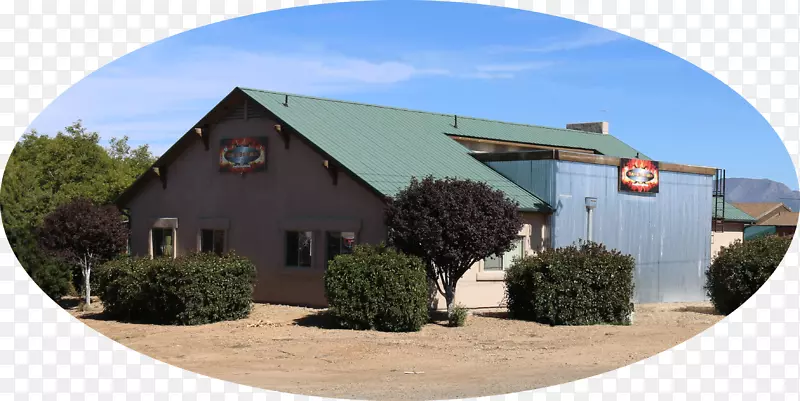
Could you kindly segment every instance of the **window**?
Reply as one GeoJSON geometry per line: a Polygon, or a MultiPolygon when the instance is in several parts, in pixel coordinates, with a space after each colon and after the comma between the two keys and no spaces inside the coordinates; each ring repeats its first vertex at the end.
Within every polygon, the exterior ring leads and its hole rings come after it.
{"type": "Polygon", "coordinates": [[[173,228],[152,228],[151,234],[152,240],[152,257],[160,257],[164,256],[169,257],[174,257],[175,236],[175,232],[173,228]]]}
{"type": "Polygon", "coordinates": [[[308,231],[291,231],[286,233],[286,266],[295,267],[311,267],[312,245],[312,232],[308,231]]]}
{"type": "Polygon", "coordinates": [[[516,258],[522,258],[524,249],[524,237],[518,237],[512,244],[512,249],[502,255],[492,255],[484,260],[484,271],[500,271],[508,269],[516,258]]]}
{"type": "Polygon", "coordinates": [[[225,250],[225,230],[216,230],[204,229],[201,230],[200,247],[200,252],[212,252],[218,255],[222,255],[225,250]]]}
{"type": "Polygon", "coordinates": [[[348,254],[352,253],[353,247],[355,244],[355,232],[326,232],[327,242],[327,255],[328,261],[333,260],[337,255],[344,254],[348,254]]]}

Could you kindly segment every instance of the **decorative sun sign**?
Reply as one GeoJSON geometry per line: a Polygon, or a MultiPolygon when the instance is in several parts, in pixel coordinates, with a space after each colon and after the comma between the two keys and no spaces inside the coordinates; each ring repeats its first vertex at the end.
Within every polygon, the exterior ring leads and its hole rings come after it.
{"type": "Polygon", "coordinates": [[[245,138],[236,138],[222,139],[220,144],[219,163],[220,172],[229,172],[242,173],[263,171],[266,167],[266,161],[267,137],[247,137],[245,138]]]}
{"type": "Polygon", "coordinates": [[[619,179],[619,186],[621,191],[643,193],[652,193],[654,194],[659,192],[659,163],[654,161],[635,159],[628,159],[620,158],[619,179]]]}

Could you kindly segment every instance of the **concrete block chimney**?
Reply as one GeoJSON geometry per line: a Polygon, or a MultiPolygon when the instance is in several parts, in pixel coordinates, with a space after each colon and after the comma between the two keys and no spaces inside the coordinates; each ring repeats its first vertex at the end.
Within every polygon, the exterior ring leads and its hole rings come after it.
{"type": "Polygon", "coordinates": [[[566,125],[566,129],[576,130],[594,133],[605,134],[609,134],[609,123],[604,121],[602,122],[571,123],[566,125]]]}

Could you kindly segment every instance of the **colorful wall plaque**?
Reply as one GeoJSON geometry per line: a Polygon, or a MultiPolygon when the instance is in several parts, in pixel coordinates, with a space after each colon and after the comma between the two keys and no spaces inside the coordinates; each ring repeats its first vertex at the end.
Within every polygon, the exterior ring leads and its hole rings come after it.
{"type": "Polygon", "coordinates": [[[219,164],[220,172],[226,172],[245,173],[263,171],[266,167],[267,137],[246,137],[244,138],[234,138],[222,139],[220,145],[219,164]]]}
{"type": "Polygon", "coordinates": [[[654,194],[659,192],[659,163],[654,161],[620,158],[619,179],[619,186],[621,191],[641,193],[652,193],[654,194]]]}

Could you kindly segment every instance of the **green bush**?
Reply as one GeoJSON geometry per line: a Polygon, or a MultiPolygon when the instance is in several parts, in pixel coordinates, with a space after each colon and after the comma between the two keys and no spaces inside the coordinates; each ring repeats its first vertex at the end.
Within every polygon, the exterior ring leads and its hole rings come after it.
{"type": "Polygon", "coordinates": [[[506,273],[505,281],[507,304],[510,317],[553,325],[630,324],[630,317],[633,311],[632,299],[634,287],[633,274],[635,266],[634,258],[614,250],[607,250],[603,244],[583,243],[556,249],[547,249],[536,255],[517,260],[506,273]]]}
{"type": "Polygon", "coordinates": [[[39,264],[32,268],[30,275],[33,280],[47,296],[55,301],[59,301],[62,297],[70,293],[73,289],[71,283],[72,277],[70,268],[60,261],[51,259],[42,259],[39,264]]]}
{"type": "Polygon", "coordinates": [[[454,305],[452,312],[448,317],[448,325],[451,327],[462,327],[466,324],[466,320],[468,315],[468,309],[462,305],[454,305]]]}
{"type": "Polygon", "coordinates": [[[784,257],[791,243],[792,237],[771,235],[746,241],[737,241],[730,245],[722,248],[713,261],[706,273],[706,291],[716,310],[721,314],[728,315],[741,306],[748,299],[767,281],[784,257]]]}
{"type": "Polygon", "coordinates": [[[418,331],[428,321],[428,283],[424,265],[420,259],[400,253],[383,245],[359,245],[351,254],[338,256],[331,262],[325,275],[325,289],[330,312],[343,327],[355,329],[374,329],[382,331],[418,331]]]}
{"type": "Polygon", "coordinates": [[[166,324],[194,325],[242,318],[248,316],[252,302],[252,295],[255,278],[255,266],[246,259],[231,253],[222,256],[206,253],[199,253],[175,258],[123,258],[106,263],[95,273],[98,277],[98,294],[108,315],[121,320],[166,324]]]}
{"type": "Polygon", "coordinates": [[[45,294],[56,302],[73,290],[71,283],[72,279],[72,269],[69,265],[49,256],[40,249],[31,235],[27,233],[20,234],[8,229],[7,234],[14,253],[20,264],[34,282],[45,294]]]}

